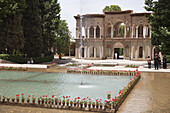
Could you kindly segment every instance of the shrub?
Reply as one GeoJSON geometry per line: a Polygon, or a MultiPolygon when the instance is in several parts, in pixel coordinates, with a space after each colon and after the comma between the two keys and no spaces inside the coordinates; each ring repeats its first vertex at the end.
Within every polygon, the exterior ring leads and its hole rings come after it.
{"type": "MultiPolygon", "coordinates": [[[[22,64],[26,64],[28,59],[29,60],[31,59],[29,58],[25,58],[20,56],[8,55],[1,54],[0,57],[1,58],[5,60],[6,60],[16,63],[22,64]]],[[[52,61],[54,57],[52,54],[51,56],[41,57],[39,57],[33,58],[35,64],[39,64],[40,63],[52,61]]]]}
{"type": "Polygon", "coordinates": [[[166,55],[167,59],[167,63],[170,63],[170,55],[166,55]]]}

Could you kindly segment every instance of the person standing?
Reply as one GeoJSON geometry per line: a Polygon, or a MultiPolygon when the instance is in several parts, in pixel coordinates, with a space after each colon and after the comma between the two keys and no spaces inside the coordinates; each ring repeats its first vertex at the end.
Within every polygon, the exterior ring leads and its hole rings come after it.
{"type": "Polygon", "coordinates": [[[115,53],[115,59],[117,59],[117,55],[119,54],[115,53]]]}
{"type": "Polygon", "coordinates": [[[163,60],[163,69],[166,69],[167,67],[167,62],[166,55],[164,55],[163,60]]]}
{"type": "Polygon", "coordinates": [[[161,68],[161,59],[159,53],[158,55],[158,68],[162,69],[161,68]]]}
{"type": "Polygon", "coordinates": [[[32,60],[32,56],[30,60],[31,64],[33,64],[34,63],[33,58],[32,60]]]}
{"type": "Polygon", "coordinates": [[[158,55],[156,54],[154,59],[155,71],[157,69],[158,71],[158,66],[159,62],[158,55]]]}
{"type": "Polygon", "coordinates": [[[148,62],[147,60],[148,64],[148,68],[151,68],[151,59],[148,55],[148,62]]]}

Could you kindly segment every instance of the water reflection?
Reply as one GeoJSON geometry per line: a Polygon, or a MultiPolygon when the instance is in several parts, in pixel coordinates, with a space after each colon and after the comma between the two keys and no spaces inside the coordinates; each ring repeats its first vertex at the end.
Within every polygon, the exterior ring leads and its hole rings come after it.
{"type": "Polygon", "coordinates": [[[170,87],[169,89],[170,83],[170,73],[142,73],[142,75],[141,79],[135,87],[122,105],[119,109],[118,113],[132,113],[136,112],[143,113],[169,113],[170,111],[170,87]]]}

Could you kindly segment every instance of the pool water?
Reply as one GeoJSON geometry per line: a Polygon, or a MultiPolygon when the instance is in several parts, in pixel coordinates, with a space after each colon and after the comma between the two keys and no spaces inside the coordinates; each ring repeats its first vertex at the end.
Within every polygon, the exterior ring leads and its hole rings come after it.
{"type": "Polygon", "coordinates": [[[116,96],[123,87],[127,86],[128,83],[132,77],[133,76],[119,76],[95,75],[77,74],[57,73],[52,73],[32,72],[26,72],[6,71],[0,71],[0,90],[1,96],[5,95],[11,97],[17,95],[15,94],[20,94],[24,93],[25,97],[29,95],[34,95],[36,96],[41,95],[39,96],[48,95],[50,98],[53,94],[54,95],[58,97],[67,96],[71,96],[71,98],[80,97],[82,98],[89,97],[93,99],[106,99],[106,93],[107,91],[111,91],[112,97],[116,96]],[[80,84],[82,83],[83,85],[80,84]]]}

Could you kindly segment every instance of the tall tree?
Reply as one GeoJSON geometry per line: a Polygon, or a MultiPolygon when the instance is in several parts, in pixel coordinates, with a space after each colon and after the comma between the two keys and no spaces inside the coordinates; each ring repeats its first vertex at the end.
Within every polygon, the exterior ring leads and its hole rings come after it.
{"type": "Polygon", "coordinates": [[[71,38],[69,29],[67,24],[65,20],[60,20],[59,27],[57,31],[57,35],[55,40],[56,40],[55,46],[57,50],[57,54],[58,54],[60,59],[61,59],[61,55],[68,52],[67,50],[69,49],[67,48],[70,44],[70,38],[71,38]]]}
{"type": "Polygon", "coordinates": [[[27,7],[24,13],[23,14],[23,22],[24,32],[25,42],[24,51],[27,55],[29,57],[37,57],[41,56],[42,50],[42,29],[41,25],[40,6],[39,0],[26,0],[27,6],[27,7]]]}
{"type": "Polygon", "coordinates": [[[57,29],[58,29],[59,22],[60,16],[60,6],[58,2],[58,0],[40,0],[41,8],[40,6],[41,10],[42,26],[42,30],[43,36],[42,34],[43,42],[43,52],[46,54],[48,54],[50,49],[54,46],[54,45],[56,34],[55,34],[57,29]]]}
{"type": "Polygon", "coordinates": [[[106,6],[103,10],[103,12],[108,11],[121,11],[121,8],[117,5],[109,5],[111,6],[106,6]]]}
{"type": "Polygon", "coordinates": [[[160,0],[156,1],[150,0],[145,0],[145,6],[146,4],[145,8],[147,11],[151,11],[152,12],[151,15],[147,16],[150,23],[151,23],[152,37],[152,44],[156,46],[163,54],[170,54],[170,45],[169,47],[170,43],[170,4],[169,0],[160,0]]]}
{"type": "Polygon", "coordinates": [[[25,0],[1,0],[0,3],[0,49],[4,51],[5,49],[8,50],[9,53],[12,53],[17,51],[23,48],[24,42],[24,38],[22,25],[21,24],[22,16],[21,12],[22,13],[26,7],[25,0]]]}

